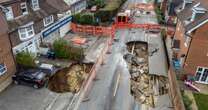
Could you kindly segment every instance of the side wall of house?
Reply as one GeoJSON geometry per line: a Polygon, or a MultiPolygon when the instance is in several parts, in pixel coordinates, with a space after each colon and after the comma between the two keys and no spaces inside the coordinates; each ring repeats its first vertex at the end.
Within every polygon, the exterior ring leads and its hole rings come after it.
{"type": "Polygon", "coordinates": [[[196,70],[198,66],[207,67],[208,67],[208,29],[207,31],[208,27],[208,23],[206,23],[206,24],[202,26],[196,30],[194,35],[192,36],[193,38],[191,43],[190,46],[189,52],[187,56],[187,61],[186,59],[185,65],[184,67],[187,72],[193,74],[195,74],[196,70]]]}
{"type": "MultiPolygon", "coordinates": [[[[7,69],[6,73],[4,73],[4,74],[0,76],[0,91],[2,91],[4,89],[12,82],[11,77],[16,71],[15,63],[14,62],[13,55],[11,49],[11,47],[9,39],[7,32],[7,31],[2,32],[1,30],[0,33],[0,45],[1,43],[0,48],[0,64],[2,64],[6,65],[6,69],[7,69]]],[[[6,22],[4,18],[2,13],[0,11],[0,21],[1,19],[0,25],[2,26],[6,26],[6,22]]]]}

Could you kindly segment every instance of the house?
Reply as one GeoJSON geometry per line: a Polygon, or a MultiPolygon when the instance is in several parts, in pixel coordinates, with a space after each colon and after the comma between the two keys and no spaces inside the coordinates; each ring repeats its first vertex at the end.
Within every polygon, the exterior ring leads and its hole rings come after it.
{"type": "Polygon", "coordinates": [[[174,57],[178,59],[180,62],[181,66],[185,71],[188,74],[195,76],[197,82],[201,83],[208,84],[208,30],[208,1],[206,0],[184,0],[184,2],[178,7],[176,11],[178,20],[176,28],[176,30],[172,44],[174,55],[174,57]]]}
{"type": "Polygon", "coordinates": [[[70,27],[68,23],[70,22],[71,16],[70,7],[62,0],[5,0],[0,2],[1,6],[6,8],[6,10],[4,14],[7,20],[9,30],[8,34],[11,41],[13,53],[16,54],[23,51],[28,51],[34,54],[35,55],[38,53],[39,47],[41,43],[51,43],[56,39],[60,37],[60,33],[63,34],[63,32],[66,33],[65,31],[69,31],[69,27],[70,27]]]}
{"type": "Polygon", "coordinates": [[[86,9],[87,5],[87,0],[64,0],[70,7],[71,13],[74,14],[78,13],[86,9]]]}
{"type": "Polygon", "coordinates": [[[16,71],[16,69],[13,56],[12,51],[11,45],[10,42],[8,35],[8,28],[5,17],[4,17],[3,13],[3,9],[0,8],[0,27],[1,25],[0,32],[0,45],[1,43],[0,48],[0,91],[4,90],[12,81],[11,76],[12,78],[12,76],[16,71]]]}

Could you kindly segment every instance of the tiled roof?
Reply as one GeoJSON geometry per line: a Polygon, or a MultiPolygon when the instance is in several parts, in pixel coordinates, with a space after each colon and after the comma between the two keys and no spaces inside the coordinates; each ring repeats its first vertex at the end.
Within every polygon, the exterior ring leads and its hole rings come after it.
{"type": "Polygon", "coordinates": [[[39,2],[40,6],[40,10],[34,11],[33,10],[30,6],[28,6],[29,14],[15,19],[11,21],[8,21],[9,26],[9,30],[10,32],[15,30],[20,26],[24,25],[32,21],[35,22],[35,21],[39,21],[48,16],[54,14],[58,13],[58,10],[54,8],[50,5],[44,0],[39,0],[40,4],[39,2]]]}
{"type": "Polygon", "coordinates": [[[60,11],[58,12],[61,13],[69,10],[70,8],[70,6],[65,3],[64,0],[46,0],[48,4],[49,4],[54,8],[60,11]]]}

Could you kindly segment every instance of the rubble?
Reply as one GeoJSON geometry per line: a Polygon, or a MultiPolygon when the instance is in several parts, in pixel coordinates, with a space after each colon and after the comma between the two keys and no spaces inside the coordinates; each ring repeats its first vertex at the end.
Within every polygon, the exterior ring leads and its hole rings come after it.
{"type": "Polygon", "coordinates": [[[93,65],[81,64],[75,64],[68,68],[65,68],[59,71],[49,79],[48,88],[53,91],[56,92],[61,93],[66,92],[70,92],[77,93],[79,91],[82,84],[84,80],[88,77],[90,70],[92,66],[93,65]]]}
{"type": "MultiPolygon", "coordinates": [[[[124,58],[128,64],[129,71],[131,76],[131,93],[135,100],[140,103],[148,105],[151,107],[155,107],[155,103],[154,96],[159,95],[167,94],[168,90],[167,85],[167,79],[163,77],[151,75],[149,74],[148,59],[148,55],[150,54],[148,51],[147,44],[139,42],[131,42],[127,44],[127,49],[129,53],[128,52],[125,56],[124,54],[124,58]],[[157,88],[159,89],[155,89],[155,87],[157,88]]],[[[152,53],[153,54],[158,51],[158,49],[154,49],[152,53]]]]}

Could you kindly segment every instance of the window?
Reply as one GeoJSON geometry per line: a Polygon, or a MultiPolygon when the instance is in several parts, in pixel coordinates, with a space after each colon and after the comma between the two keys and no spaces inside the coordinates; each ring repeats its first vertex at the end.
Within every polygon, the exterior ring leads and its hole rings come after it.
{"type": "Polygon", "coordinates": [[[23,15],[28,14],[27,7],[27,6],[26,2],[22,3],[21,4],[21,10],[23,15]]]}
{"type": "Polygon", "coordinates": [[[30,26],[19,28],[18,32],[19,31],[20,40],[26,40],[34,36],[34,32],[33,25],[28,25],[30,26]]]}
{"type": "Polygon", "coordinates": [[[12,7],[7,7],[7,9],[5,13],[6,19],[8,20],[12,20],[14,17],[12,7]]]}
{"type": "Polygon", "coordinates": [[[39,1],[37,0],[32,0],[31,3],[32,1],[32,6],[33,10],[38,10],[40,8],[39,5],[39,1]]]}
{"type": "Polygon", "coordinates": [[[0,75],[3,75],[7,70],[5,64],[0,64],[0,75]]]}
{"type": "Polygon", "coordinates": [[[52,15],[50,16],[49,16],[45,18],[44,18],[43,22],[44,20],[44,26],[47,26],[53,23],[54,22],[53,15],[52,15]]]}
{"type": "Polygon", "coordinates": [[[197,82],[204,83],[208,84],[208,68],[198,67],[196,74],[196,76],[195,77],[197,82]]]}

